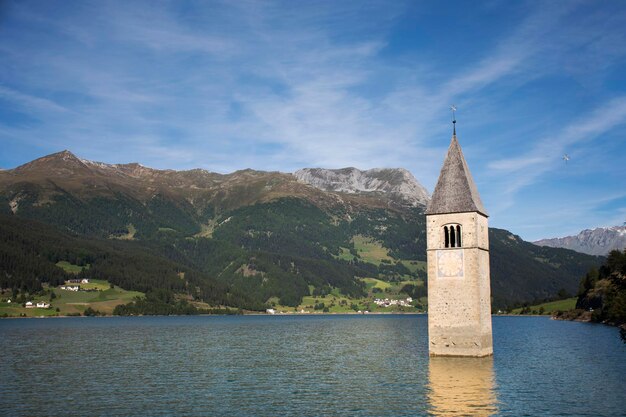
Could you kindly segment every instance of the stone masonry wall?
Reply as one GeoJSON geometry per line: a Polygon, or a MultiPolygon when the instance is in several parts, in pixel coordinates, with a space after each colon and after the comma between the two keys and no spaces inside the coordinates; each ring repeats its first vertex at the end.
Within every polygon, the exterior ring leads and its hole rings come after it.
{"type": "Polygon", "coordinates": [[[431,355],[468,356],[486,356],[492,354],[492,343],[488,239],[488,224],[486,216],[474,212],[470,213],[441,214],[427,216],[427,240],[429,327],[429,347],[431,355]],[[451,224],[460,224],[462,228],[462,248],[445,248],[443,226],[451,224]]]}

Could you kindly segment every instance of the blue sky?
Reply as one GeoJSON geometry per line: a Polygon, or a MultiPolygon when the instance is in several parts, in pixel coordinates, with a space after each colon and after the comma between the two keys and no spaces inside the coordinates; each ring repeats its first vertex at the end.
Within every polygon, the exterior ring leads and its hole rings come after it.
{"type": "Polygon", "coordinates": [[[198,167],[223,173],[245,168],[291,172],[302,167],[405,167],[432,192],[451,136],[449,104],[457,104],[458,136],[494,227],[506,228],[528,240],[572,234],[585,228],[622,224],[626,218],[626,3],[622,1],[462,1],[430,2],[408,1],[223,1],[148,1],[5,1],[0,3],[0,168],[11,168],[43,155],[67,149],[84,158],[111,163],[137,162],[157,168],[189,169],[198,167]],[[567,165],[561,158],[566,152],[571,158],[567,165]]]}

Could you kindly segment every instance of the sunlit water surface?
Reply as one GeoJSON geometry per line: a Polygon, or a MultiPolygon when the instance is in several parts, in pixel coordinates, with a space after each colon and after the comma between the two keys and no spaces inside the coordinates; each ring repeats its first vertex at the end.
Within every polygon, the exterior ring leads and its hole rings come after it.
{"type": "Polygon", "coordinates": [[[379,316],[285,316],[22,319],[0,320],[0,415],[77,415],[300,416],[388,416],[453,415],[576,416],[626,415],[626,348],[614,327],[552,320],[541,317],[493,317],[495,357],[486,359],[428,358],[426,316],[410,315],[379,316]]]}

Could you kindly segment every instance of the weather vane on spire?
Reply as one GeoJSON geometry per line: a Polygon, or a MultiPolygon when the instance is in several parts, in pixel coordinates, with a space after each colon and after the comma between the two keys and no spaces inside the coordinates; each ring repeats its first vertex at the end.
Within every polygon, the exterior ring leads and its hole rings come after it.
{"type": "Polygon", "coordinates": [[[456,135],[456,127],[455,129],[456,122],[455,113],[457,109],[458,108],[454,105],[451,105],[450,108],[452,112],[453,133],[453,135],[456,135]]]}

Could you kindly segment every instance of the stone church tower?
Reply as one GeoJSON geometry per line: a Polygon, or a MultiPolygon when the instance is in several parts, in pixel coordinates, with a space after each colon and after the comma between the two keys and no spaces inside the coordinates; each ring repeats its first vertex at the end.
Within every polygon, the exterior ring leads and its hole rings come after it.
{"type": "Polygon", "coordinates": [[[488,217],[454,132],[436,187],[426,211],[427,237],[429,351],[431,356],[488,356],[493,354],[491,315],[488,222],[488,217]]]}

